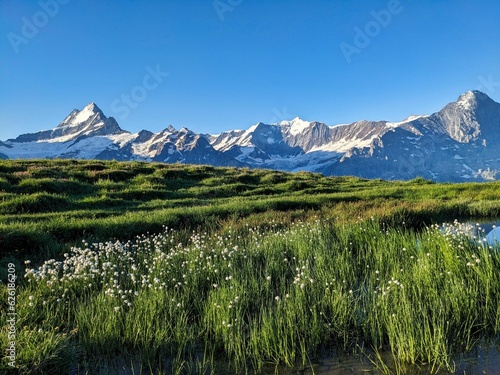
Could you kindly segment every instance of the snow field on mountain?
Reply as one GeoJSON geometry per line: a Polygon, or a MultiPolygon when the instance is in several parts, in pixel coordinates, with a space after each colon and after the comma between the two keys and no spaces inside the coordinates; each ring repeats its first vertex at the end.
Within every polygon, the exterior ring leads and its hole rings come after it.
{"type": "Polygon", "coordinates": [[[380,178],[390,180],[407,180],[419,177],[445,182],[497,180],[500,176],[500,160],[496,157],[500,152],[500,145],[497,135],[500,124],[500,105],[479,91],[469,91],[437,112],[430,115],[411,116],[400,122],[374,121],[360,121],[349,124],[330,126],[320,122],[311,122],[296,118],[269,125],[260,122],[245,130],[232,130],[213,135],[195,133],[186,128],[178,130],[171,126],[160,132],[154,133],[144,130],[133,134],[121,129],[113,118],[107,118],[95,104],[91,103],[82,110],[75,110],[54,129],[32,134],[22,134],[17,139],[0,142],[0,158],[61,158],[135,160],[178,163],[261,168],[288,171],[309,171],[332,175],[353,175],[365,178],[380,178]],[[322,153],[319,163],[317,151],[322,153]],[[463,162],[456,158],[457,154],[463,158],[463,162]]]}

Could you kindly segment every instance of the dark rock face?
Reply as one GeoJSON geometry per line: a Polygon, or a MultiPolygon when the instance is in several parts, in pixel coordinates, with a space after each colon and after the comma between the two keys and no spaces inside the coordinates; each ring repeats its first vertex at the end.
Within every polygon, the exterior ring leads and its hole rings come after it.
{"type": "Polygon", "coordinates": [[[408,179],[419,177],[439,181],[479,181],[500,179],[500,138],[497,133],[500,129],[500,104],[495,102],[485,94],[478,91],[469,91],[447,105],[440,111],[428,116],[412,117],[399,123],[364,121],[332,127],[320,122],[307,122],[298,118],[275,124],[258,123],[246,130],[233,130],[216,135],[198,134],[184,128],[177,130],[171,126],[158,133],[143,130],[135,134],[122,130],[113,117],[107,118],[95,104],[91,103],[82,110],[74,110],[54,129],[28,134],[0,143],[0,158],[60,157],[157,161],[171,163],[211,164],[221,166],[242,166],[290,171],[306,170],[331,175],[353,175],[367,178],[408,179]]]}

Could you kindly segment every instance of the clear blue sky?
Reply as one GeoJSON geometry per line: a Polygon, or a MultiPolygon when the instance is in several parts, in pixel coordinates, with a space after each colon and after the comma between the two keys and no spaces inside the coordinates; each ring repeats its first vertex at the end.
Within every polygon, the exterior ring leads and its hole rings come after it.
{"type": "Polygon", "coordinates": [[[331,125],[365,119],[399,121],[410,115],[432,113],[468,90],[479,89],[500,102],[500,1],[496,0],[316,0],[163,0],[40,0],[0,0],[0,139],[4,140],[24,133],[53,128],[74,108],[80,109],[94,101],[107,115],[115,117],[122,128],[134,132],[144,129],[159,131],[171,124],[177,128],[185,126],[197,132],[214,133],[235,128],[247,128],[258,121],[274,122],[299,116],[307,120],[319,120],[331,125]]]}

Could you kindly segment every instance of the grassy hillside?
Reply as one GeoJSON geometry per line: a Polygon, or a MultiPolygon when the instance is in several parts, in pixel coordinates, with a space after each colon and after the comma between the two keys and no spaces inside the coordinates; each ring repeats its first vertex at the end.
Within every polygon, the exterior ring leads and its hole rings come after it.
{"type": "Polygon", "coordinates": [[[2,255],[47,257],[61,253],[69,244],[78,243],[83,239],[90,241],[101,241],[117,238],[125,240],[147,232],[153,233],[161,230],[163,225],[179,229],[192,230],[202,226],[206,230],[217,230],[225,226],[265,224],[273,220],[286,223],[294,219],[315,216],[338,218],[345,221],[354,221],[359,217],[375,216],[382,220],[416,226],[458,218],[485,216],[500,217],[500,183],[462,184],[435,184],[419,179],[407,182],[389,182],[378,180],[364,180],[352,177],[327,177],[309,173],[285,173],[272,171],[151,163],[61,160],[31,160],[27,161],[0,161],[0,247],[2,255]]]}
{"type": "MultiPolygon", "coordinates": [[[[310,363],[322,350],[347,351],[360,345],[392,353],[399,372],[414,371],[412,364],[427,365],[424,371],[453,370],[453,355],[473,347],[479,340],[500,334],[500,254],[463,237],[458,226],[444,233],[429,224],[457,219],[500,216],[500,183],[462,184],[436,184],[420,179],[407,182],[389,182],[348,177],[331,178],[309,173],[290,174],[272,171],[151,163],[56,160],[33,161],[0,161],[0,240],[2,281],[6,280],[9,267],[17,271],[16,316],[17,373],[109,373],[121,366],[152,369],[154,373],[221,373],[220,362],[228,373],[260,372],[267,364],[290,366],[310,363]],[[114,370],[106,367],[115,362],[114,370]]],[[[8,348],[7,299],[9,291],[5,284],[0,286],[2,330],[0,345],[8,348]]],[[[11,370],[5,357],[0,364],[1,371],[11,370]]]]}

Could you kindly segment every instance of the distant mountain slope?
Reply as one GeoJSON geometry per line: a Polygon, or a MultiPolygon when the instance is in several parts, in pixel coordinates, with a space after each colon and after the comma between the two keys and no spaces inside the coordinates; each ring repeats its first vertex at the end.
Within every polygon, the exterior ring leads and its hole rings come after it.
{"type": "Polygon", "coordinates": [[[75,109],[54,129],[23,135],[0,143],[0,158],[67,158],[137,160],[217,165],[222,166],[242,166],[290,171],[306,170],[331,175],[352,175],[369,178],[398,179],[410,179],[418,176],[439,181],[481,181],[498,179],[500,175],[500,139],[497,134],[500,129],[500,105],[480,91],[470,91],[460,96],[457,101],[449,103],[440,111],[430,115],[412,116],[402,122],[394,123],[386,121],[360,121],[345,125],[329,126],[320,122],[308,122],[299,118],[274,124],[257,123],[246,130],[231,130],[218,135],[198,134],[184,128],[177,130],[171,126],[156,134],[146,130],[133,134],[121,129],[113,117],[108,117],[92,102],[80,111],[75,109]]]}

